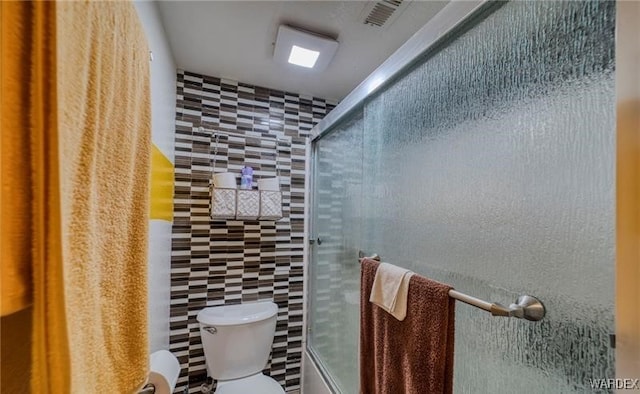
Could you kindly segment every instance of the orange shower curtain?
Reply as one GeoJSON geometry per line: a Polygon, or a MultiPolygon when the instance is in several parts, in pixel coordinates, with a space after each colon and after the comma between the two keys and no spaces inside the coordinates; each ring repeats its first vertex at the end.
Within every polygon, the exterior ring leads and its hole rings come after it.
{"type": "Polygon", "coordinates": [[[67,392],[69,385],[69,359],[66,321],[62,282],[61,231],[56,82],[56,5],[52,2],[0,2],[2,44],[1,79],[2,104],[1,108],[2,136],[1,165],[2,187],[1,203],[2,325],[2,388],[8,392],[26,392],[30,373],[32,393],[67,392]],[[31,355],[24,345],[31,343],[31,355]]]}

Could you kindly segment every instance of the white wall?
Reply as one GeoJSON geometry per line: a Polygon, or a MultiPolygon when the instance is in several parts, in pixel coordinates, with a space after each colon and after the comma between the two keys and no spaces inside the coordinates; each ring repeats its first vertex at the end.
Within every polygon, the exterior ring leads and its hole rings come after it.
{"type": "Polygon", "coordinates": [[[149,47],[153,54],[153,60],[151,64],[152,121],[152,141],[169,159],[173,163],[174,159],[175,125],[176,101],[176,81],[177,69],[161,19],[156,1],[134,1],[137,11],[146,33],[149,47]]]}
{"type": "MultiPolygon", "coordinates": [[[[134,3],[147,36],[149,47],[153,54],[153,59],[151,63],[152,125],[152,141],[173,164],[174,162],[174,152],[176,97],[176,65],[164,30],[156,3],[151,1],[135,1],[134,3]]],[[[169,315],[170,293],[171,229],[173,223],[163,220],[151,220],[149,231],[149,264],[148,269],[149,291],[149,339],[151,352],[169,348],[169,315]]]]}

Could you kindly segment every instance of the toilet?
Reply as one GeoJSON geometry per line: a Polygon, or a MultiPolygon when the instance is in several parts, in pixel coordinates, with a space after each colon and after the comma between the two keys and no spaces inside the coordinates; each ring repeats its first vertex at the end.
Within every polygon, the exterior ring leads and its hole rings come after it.
{"type": "Polygon", "coordinates": [[[271,301],[254,303],[203,308],[197,315],[208,374],[218,382],[215,394],[284,394],[285,392],[275,380],[263,374],[262,370],[267,364],[273,341],[276,327],[277,305],[271,301]]]}

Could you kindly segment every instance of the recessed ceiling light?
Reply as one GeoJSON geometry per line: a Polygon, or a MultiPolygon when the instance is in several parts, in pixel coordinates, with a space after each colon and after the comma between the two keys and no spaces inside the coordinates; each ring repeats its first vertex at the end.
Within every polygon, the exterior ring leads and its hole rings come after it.
{"type": "Polygon", "coordinates": [[[317,60],[320,53],[319,51],[315,51],[300,47],[296,45],[293,45],[288,60],[289,63],[304,67],[311,68],[315,65],[317,60]]]}
{"type": "Polygon", "coordinates": [[[290,69],[304,70],[291,65],[300,66],[313,71],[323,71],[329,64],[337,50],[338,43],[335,39],[307,31],[284,25],[279,26],[274,52],[274,60],[290,69]]]}

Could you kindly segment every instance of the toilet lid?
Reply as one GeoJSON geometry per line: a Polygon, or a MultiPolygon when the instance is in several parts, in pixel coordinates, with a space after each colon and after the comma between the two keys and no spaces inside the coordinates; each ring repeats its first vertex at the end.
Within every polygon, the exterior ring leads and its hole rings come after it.
{"type": "Polygon", "coordinates": [[[247,393],[256,394],[286,394],[283,389],[275,380],[260,373],[256,375],[219,384],[219,386],[214,394],[249,394],[247,393]]]}

